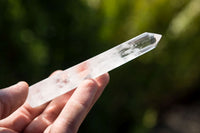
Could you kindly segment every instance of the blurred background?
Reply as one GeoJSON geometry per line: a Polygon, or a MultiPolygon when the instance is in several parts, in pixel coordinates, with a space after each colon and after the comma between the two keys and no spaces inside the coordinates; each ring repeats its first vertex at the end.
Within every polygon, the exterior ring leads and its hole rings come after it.
{"type": "Polygon", "coordinates": [[[4,88],[21,80],[27,81],[30,85],[39,81],[45,78],[54,71],[58,69],[65,69],[87,59],[142,33],[147,31],[162,34],[163,38],[156,49],[110,72],[110,82],[100,99],[95,105],[81,126],[79,132],[82,133],[88,132],[103,133],[163,133],[200,133],[200,127],[200,40],[200,0],[55,0],[36,0],[32,1],[18,0],[0,0],[0,88],[4,88]]]}

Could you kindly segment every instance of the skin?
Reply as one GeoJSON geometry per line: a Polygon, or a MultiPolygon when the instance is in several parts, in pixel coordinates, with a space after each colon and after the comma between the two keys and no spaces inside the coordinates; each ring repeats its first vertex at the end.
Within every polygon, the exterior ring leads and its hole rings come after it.
{"type": "MultiPolygon", "coordinates": [[[[109,81],[109,76],[107,73],[95,79],[84,80],[82,84],[74,90],[59,97],[58,97],[50,102],[35,108],[32,108],[29,104],[25,102],[28,92],[28,84],[25,82],[20,82],[15,85],[0,90],[0,133],[15,133],[19,132],[30,133],[42,133],[40,132],[49,133],[76,133],[78,130],[81,124],[92,107],[102,93],[109,81]]],[[[54,74],[58,72],[57,70],[54,74]]]]}

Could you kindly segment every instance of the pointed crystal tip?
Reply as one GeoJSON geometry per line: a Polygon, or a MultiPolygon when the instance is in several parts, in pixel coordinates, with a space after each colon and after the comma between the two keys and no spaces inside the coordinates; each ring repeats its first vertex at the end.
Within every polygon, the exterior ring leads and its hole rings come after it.
{"type": "Polygon", "coordinates": [[[156,38],[156,41],[154,45],[156,46],[154,47],[156,47],[162,36],[161,34],[157,34],[153,33],[155,38],[156,38]]]}

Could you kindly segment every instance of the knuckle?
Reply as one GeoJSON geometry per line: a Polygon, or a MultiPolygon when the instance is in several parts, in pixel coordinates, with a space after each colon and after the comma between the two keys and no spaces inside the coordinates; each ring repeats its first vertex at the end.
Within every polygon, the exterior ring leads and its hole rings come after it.
{"type": "Polygon", "coordinates": [[[58,115],[58,113],[59,113],[55,107],[50,107],[52,108],[48,108],[47,111],[46,109],[43,115],[43,119],[48,120],[46,121],[53,122],[55,120],[58,115]]]}
{"type": "Polygon", "coordinates": [[[73,108],[80,109],[78,110],[83,110],[89,106],[89,103],[87,102],[74,100],[71,102],[73,108]]]}
{"type": "Polygon", "coordinates": [[[90,88],[97,88],[98,86],[95,80],[91,79],[85,81],[90,88]]]}

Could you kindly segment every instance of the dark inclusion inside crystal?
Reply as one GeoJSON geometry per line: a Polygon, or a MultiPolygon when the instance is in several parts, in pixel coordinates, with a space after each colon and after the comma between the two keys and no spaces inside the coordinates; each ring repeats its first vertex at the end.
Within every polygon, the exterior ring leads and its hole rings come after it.
{"type": "Polygon", "coordinates": [[[156,42],[156,38],[152,35],[146,35],[142,37],[141,38],[134,42],[133,42],[135,46],[139,48],[140,49],[145,47],[151,44],[154,44],[156,42]]]}
{"type": "Polygon", "coordinates": [[[132,53],[133,53],[134,49],[142,49],[149,45],[154,44],[156,42],[156,38],[152,35],[146,34],[145,35],[140,37],[140,38],[135,41],[136,40],[133,40],[129,42],[128,41],[128,46],[125,47],[120,50],[119,53],[122,58],[132,53]]]}

